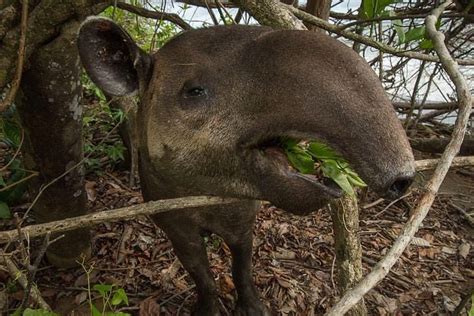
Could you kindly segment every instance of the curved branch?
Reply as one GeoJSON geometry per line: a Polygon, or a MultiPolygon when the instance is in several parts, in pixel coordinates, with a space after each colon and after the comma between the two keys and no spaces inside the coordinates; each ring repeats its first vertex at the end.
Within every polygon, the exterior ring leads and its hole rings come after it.
{"type": "Polygon", "coordinates": [[[437,192],[451,165],[455,156],[459,151],[465,134],[471,110],[471,96],[469,88],[465,80],[460,72],[456,63],[449,53],[444,43],[444,35],[436,30],[435,24],[443,10],[453,1],[448,0],[437,8],[426,18],[425,22],[427,29],[428,35],[434,43],[434,48],[444,68],[455,85],[459,104],[459,115],[455,124],[452,139],[441,157],[432,177],[425,186],[425,192],[403,229],[401,233],[387,254],[361,282],[351,290],[346,293],[342,298],[326,315],[331,316],[339,316],[345,313],[361,299],[372,288],[385,277],[409,244],[429,210],[436,196],[437,192]]]}
{"type": "Polygon", "coordinates": [[[16,95],[17,91],[19,87],[23,71],[23,67],[25,58],[26,36],[27,31],[28,11],[28,0],[22,0],[21,22],[20,31],[21,33],[19,43],[17,64],[15,76],[12,82],[11,87],[4,99],[0,104],[0,112],[4,112],[10,105],[13,101],[16,95]]]}
{"type": "MultiPolygon", "coordinates": [[[[385,53],[388,53],[396,56],[428,61],[433,62],[440,62],[440,58],[433,55],[423,54],[423,53],[408,51],[401,51],[391,46],[361,35],[345,30],[342,28],[326,21],[318,18],[310,14],[292,6],[283,4],[279,4],[290,11],[297,17],[306,22],[317,26],[325,30],[339,35],[349,39],[375,48],[385,53]]],[[[474,65],[474,59],[460,59],[456,61],[461,65],[474,65]]]]}
{"type": "MultiPolygon", "coordinates": [[[[142,8],[123,2],[117,2],[117,7],[121,9],[138,15],[147,18],[162,20],[168,21],[179,26],[184,30],[189,30],[193,28],[178,15],[176,14],[157,11],[153,11],[142,8]]],[[[112,5],[116,2],[110,1],[112,5]]]]}

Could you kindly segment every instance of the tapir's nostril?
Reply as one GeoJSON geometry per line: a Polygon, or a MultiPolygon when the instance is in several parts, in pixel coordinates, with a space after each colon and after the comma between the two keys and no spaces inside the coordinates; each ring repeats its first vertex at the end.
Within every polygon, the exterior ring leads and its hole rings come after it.
{"type": "Polygon", "coordinates": [[[414,176],[415,175],[412,174],[408,175],[404,175],[397,178],[392,184],[389,188],[387,192],[386,197],[390,199],[394,199],[398,198],[404,194],[412,183],[413,181],[414,176]]]}

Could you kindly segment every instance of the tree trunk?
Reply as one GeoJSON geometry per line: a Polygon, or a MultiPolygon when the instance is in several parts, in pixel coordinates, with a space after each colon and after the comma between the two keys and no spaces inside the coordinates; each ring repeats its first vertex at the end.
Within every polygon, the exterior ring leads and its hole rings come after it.
{"type": "MultiPolygon", "coordinates": [[[[331,0],[308,0],[307,3],[305,11],[313,15],[322,19],[327,20],[329,19],[330,10],[331,6],[331,0]]],[[[313,30],[324,31],[314,25],[307,23],[309,24],[305,24],[308,29],[313,30]]]]}
{"type": "MultiPolygon", "coordinates": [[[[26,168],[40,171],[40,176],[30,184],[31,197],[35,198],[40,189],[74,166],[83,159],[81,90],[80,75],[81,69],[75,41],[79,22],[71,21],[64,25],[56,38],[38,49],[30,58],[30,68],[24,74],[21,86],[22,93],[18,97],[18,109],[25,132],[25,147],[23,152],[26,168]]],[[[83,167],[77,167],[45,189],[33,208],[37,221],[41,223],[86,214],[86,193],[84,189],[83,167]]],[[[73,267],[82,256],[90,256],[90,238],[88,229],[80,229],[66,233],[65,237],[51,245],[47,252],[47,257],[52,264],[61,267],[73,267]]]]}
{"type": "MultiPolygon", "coordinates": [[[[341,294],[352,288],[362,277],[362,250],[359,233],[359,211],[356,197],[345,196],[330,203],[330,209],[333,225],[335,243],[337,280],[338,288],[341,294]]],[[[363,299],[346,314],[354,316],[367,315],[367,311],[363,299]]]]}

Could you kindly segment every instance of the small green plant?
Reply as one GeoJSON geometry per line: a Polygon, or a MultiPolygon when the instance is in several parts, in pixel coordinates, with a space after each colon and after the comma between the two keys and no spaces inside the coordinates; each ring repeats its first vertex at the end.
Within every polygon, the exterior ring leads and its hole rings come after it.
{"type": "Polygon", "coordinates": [[[331,179],[346,193],[352,196],[356,195],[352,186],[363,187],[367,185],[364,182],[350,167],[348,163],[335,151],[325,144],[316,141],[304,142],[297,141],[293,139],[285,139],[283,142],[283,147],[291,165],[300,172],[306,174],[318,174],[331,179]]]}
{"type": "Polygon", "coordinates": [[[92,316],[103,316],[101,315],[110,316],[127,316],[131,314],[116,311],[115,312],[116,308],[122,305],[128,305],[128,298],[126,293],[124,289],[114,285],[102,284],[97,284],[93,286],[93,290],[99,293],[102,300],[102,311],[100,311],[91,300],[90,305],[92,316]],[[112,310],[112,312],[106,312],[106,309],[112,310]]]}
{"type": "Polygon", "coordinates": [[[59,314],[49,311],[42,309],[32,309],[28,308],[23,311],[22,316],[59,316],[59,314]]]}
{"type": "Polygon", "coordinates": [[[7,145],[10,149],[5,156],[5,165],[0,167],[0,219],[7,219],[11,217],[9,206],[14,204],[20,200],[26,190],[26,183],[27,171],[22,167],[22,162],[18,157],[20,148],[22,144],[22,129],[18,120],[16,117],[15,108],[11,107],[7,112],[3,113],[0,117],[0,141],[7,145]]]}
{"type": "Polygon", "coordinates": [[[92,316],[130,316],[130,314],[122,312],[116,311],[120,306],[129,304],[128,297],[124,289],[115,285],[103,284],[97,284],[93,285],[91,290],[90,276],[95,267],[92,265],[87,268],[84,262],[78,262],[84,270],[87,280],[88,304],[89,302],[90,311],[92,316]],[[102,301],[102,311],[94,304],[95,299],[93,297],[93,292],[98,293],[102,301]]]}
{"type": "Polygon", "coordinates": [[[115,108],[111,108],[102,92],[92,83],[88,77],[84,77],[82,80],[86,93],[97,101],[93,106],[86,108],[83,118],[84,146],[84,152],[86,156],[85,163],[87,170],[99,173],[102,169],[103,158],[108,157],[113,164],[118,162],[124,160],[124,153],[126,149],[122,142],[116,137],[108,134],[126,119],[126,115],[122,110],[115,108]]]}

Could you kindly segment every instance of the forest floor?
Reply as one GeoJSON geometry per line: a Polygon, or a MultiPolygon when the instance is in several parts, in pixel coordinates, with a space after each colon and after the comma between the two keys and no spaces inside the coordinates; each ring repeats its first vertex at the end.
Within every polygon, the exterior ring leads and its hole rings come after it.
{"type": "MultiPolygon", "coordinates": [[[[65,270],[54,268],[43,260],[36,276],[36,283],[43,297],[59,315],[90,315],[90,301],[100,308],[102,299],[97,291],[93,290],[89,298],[88,287],[97,284],[114,284],[117,289],[122,288],[128,296],[129,305],[118,310],[136,315],[189,315],[196,298],[193,282],[177,260],[168,238],[149,218],[141,217],[135,220],[100,224],[92,229],[92,258],[81,267],[65,270]]],[[[384,281],[367,294],[366,302],[370,315],[451,315],[463,298],[470,297],[474,290],[474,231],[458,208],[471,212],[474,210],[474,168],[463,168],[450,171],[433,206],[414,240],[384,281]]],[[[294,216],[263,203],[254,230],[254,278],[263,299],[274,315],[321,315],[339,299],[335,284],[333,235],[330,215],[325,208],[303,217],[294,216]]],[[[368,273],[392,245],[420,196],[417,189],[429,176],[429,171],[418,175],[411,195],[389,207],[389,202],[383,200],[373,203],[379,199],[371,192],[360,194],[360,233],[362,241],[364,274],[368,273]]],[[[129,188],[129,172],[103,159],[96,159],[97,172],[89,172],[85,180],[90,213],[141,203],[142,197],[138,187],[129,188]]],[[[230,315],[235,303],[235,291],[230,271],[230,251],[218,236],[206,237],[210,264],[219,290],[222,315],[230,315]]],[[[7,306],[14,308],[23,297],[23,291],[6,272],[0,269],[0,281],[8,290],[7,306]]],[[[29,205],[24,204],[12,208],[21,215],[29,205]]],[[[95,138],[101,139],[104,134],[96,128],[91,134],[95,138]]],[[[11,223],[3,221],[0,229],[12,229],[11,223]]],[[[417,159],[434,158],[416,153],[417,159]]],[[[467,315],[469,301],[461,315],[467,315]]]]}
{"type": "MultiPolygon", "coordinates": [[[[87,284],[113,284],[125,290],[129,299],[129,305],[119,310],[136,315],[188,315],[196,298],[193,283],[178,261],[166,236],[146,217],[131,221],[106,223],[93,227],[93,256],[84,266],[93,268],[88,280],[84,268],[59,270],[43,262],[38,272],[36,282],[43,296],[59,315],[89,315],[87,284]]],[[[450,315],[465,296],[474,291],[474,239],[473,228],[453,205],[469,210],[474,206],[474,170],[466,168],[451,171],[415,240],[383,282],[365,296],[370,315],[450,315]]],[[[323,209],[303,217],[292,216],[265,203],[259,213],[254,232],[254,277],[263,299],[274,315],[318,315],[324,313],[339,297],[335,287],[333,242],[331,221],[328,211],[323,209]]],[[[378,198],[369,192],[359,201],[362,207],[360,227],[363,249],[364,274],[369,272],[372,266],[383,256],[399,233],[418,197],[417,192],[388,208],[386,200],[370,206],[378,198]]],[[[86,185],[91,212],[117,208],[143,202],[138,188],[130,189],[127,185],[128,174],[124,171],[111,171],[100,175],[92,174],[88,176],[86,185]]],[[[234,303],[234,286],[230,273],[230,253],[226,245],[215,235],[207,238],[211,268],[220,292],[221,309],[224,315],[231,314],[234,303]]],[[[21,299],[23,293],[20,289],[11,295],[11,299],[21,299]]],[[[6,282],[9,276],[0,271],[0,282],[6,282]]],[[[100,307],[101,299],[94,300],[94,292],[91,299],[100,307]]],[[[421,184],[425,175],[420,174],[417,182],[421,184]]],[[[467,315],[466,308],[462,314],[467,315]]]]}

